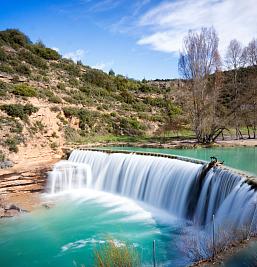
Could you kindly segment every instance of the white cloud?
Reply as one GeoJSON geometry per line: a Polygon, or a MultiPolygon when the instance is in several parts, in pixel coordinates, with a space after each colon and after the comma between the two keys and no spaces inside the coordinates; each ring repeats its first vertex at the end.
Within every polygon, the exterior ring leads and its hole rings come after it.
{"type": "Polygon", "coordinates": [[[105,63],[101,62],[96,64],[97,65],[95,65],[91,67],[96,69],[108,71],[111,66],[113,65],[113,61],[105,63]]]}
{"type": "Polygon", "coordinates": [[[207,27],[214,26],[218,33],[220,40],[220,50],[223,52],[229,43],[230,40],[236,38],[245,45],[254,37],[257,37],[257,26],[256,22],[257,14],[257,9],[256,0],[185,0],[178,0],[175,2],[164,2],[150,10],[139,18],[138,26],[148,30],[149,34],[141,37],[138,41],[138,45],[149,45],[152,49],[165,52],[177,52],[181,49],[183,37],[186,35],[189,29],[198,30],[202,27],[207,27]]]}
{"type": "Polygon", "coordinates": [[[104,70],[106,66],[106,64],[104,63],[97,63],[96,65],[92,66],[92,68],[99,69],[100,70],[104,70]]]}
{"type": "Polygon", "coordinates": [[[56,47],[52,47],[52,49],[58,52],[60,52],[60,49],[56,47]]]}
{"type": "Polygon", "coordinates": [[[69,52],[63,55],[64,59],[65,58],[71,59],[76,62],[83,59],[84,55],[86,54],[85,50],[81,49],[77,49],[77,50],[69,52]]]}

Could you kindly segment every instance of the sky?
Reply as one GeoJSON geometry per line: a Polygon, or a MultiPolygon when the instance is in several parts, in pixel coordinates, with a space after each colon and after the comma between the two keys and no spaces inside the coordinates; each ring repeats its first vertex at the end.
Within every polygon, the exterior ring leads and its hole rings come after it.
{"type": "Polygon", "coordinates": [[[219,47],[221,54],[225,53],[226,48],[232,39],[238,39],[243,45],[247,45],[252,38],[257,37],[257,0],[146,0],[0,0],[0,31],[9,28],[16,28],[28,35],[33,42],[40,40],[48,47],[58,50],[64,57],[71,58],[75,61],[80,60],[85,64],[95,68],[101,69],[107,72],[112,68],[116,74],[121,74],[136,79],[170,79],[179,77],[177,64],[179,53],[183,46],[183,39],[190,29],[198,31],[203,27],[209,27],[214,26],[220,38],[219,47]]]}

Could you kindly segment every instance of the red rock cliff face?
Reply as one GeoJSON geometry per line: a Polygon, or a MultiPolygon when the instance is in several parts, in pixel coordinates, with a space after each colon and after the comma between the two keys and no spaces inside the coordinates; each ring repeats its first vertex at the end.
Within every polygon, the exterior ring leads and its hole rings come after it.
{"type": "Polygon", "coordinates": [[[40,193],[44,192],[47,181],[47,173],[51,170],[53,165],[58,159],[53,160],[32,162],[25,164],[19,164],[12,168],[0,171],[0,217],[11,217],[16,215],[21,212],[30,211],[37,207],[41,204],[40,197],[40,193]]]}

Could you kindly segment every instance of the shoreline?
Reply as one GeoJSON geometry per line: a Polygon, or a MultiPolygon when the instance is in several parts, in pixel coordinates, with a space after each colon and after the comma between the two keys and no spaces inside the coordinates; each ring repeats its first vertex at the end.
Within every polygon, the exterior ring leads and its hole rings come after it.
{"type": "Polygon", "coordinates": [[[236,147],[257,147],[257,139],[252,139],[232,140],[234,139],[228,140],[218,140],[217,142],[210,144],[201,144],[194,140],[184,139],[186,140],[179,140],[177,139],[175,140],[166,141],[162,142],[154,141],[150,141],[142,142],[144,141],[134,142],[113,141],[109,142],[108,141],[104,142],[89,142],[84,144],[80,143],[68,144],[63,147],[64,150],[73,148],[78,147],[98,147],[115,146],[126,147],[124,146],[130,147],[153,148],[176,149],[186,149],[209,148],[218,148],[225,147],[223,148],[236,147]]]}

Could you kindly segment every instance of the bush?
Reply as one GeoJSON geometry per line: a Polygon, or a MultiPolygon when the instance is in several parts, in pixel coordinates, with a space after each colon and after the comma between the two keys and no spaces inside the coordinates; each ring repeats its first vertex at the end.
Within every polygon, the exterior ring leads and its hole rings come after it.
{"type": "Polygon", "coordinates": [[[5,96],[9,88],[8,84],[4,82],[0,81],[0,96],[5,96]]]}
{"type": "Polygon", "coordinates": [[[55,151],[57,150],[58,146],[59,145],[55,142],[51,142],[50,145],[51,149],[55,151]]]}
{"type": "Polygon", "coordinates": [[[12,91],[12,93],[16,95],[29,97],[33,97],[37,95],[37,90],[32,87],[26,84],[18,84],[16,85],[15,85],[12,91]]]}
{"type": "Polygon", "coordinates": [[[58,52],[52,49],[44,47],[44,45],[40,44],[35,44],[30,47],[31,51],[36,55],[47,60],[57,60],[61,58],[61,57],[58,52]]]}
{"type": "Polygon", "coordinates": [[[15,133],[21,133],[23,129],[23,128],[22,124],[17,121],[16,119],[12,118],[4,117],[0,117],[0,129],[3,129],[4,125],[5,127],[9,127],[10,131],[10,132],[15,133]]]}
{"type": "Polygon", "coordinates": [[[30,131],[33,133],[35,133],[39,132],[43,133],[43,131],[45,127],[45,126],[41,121],[37,121],[33,124],[34,125],[30,127],[30,131]]]}
{"type": "Polygon", "coordinates": [[[135,102],[135,99],[133,95],[126,90],[123,90],[121,93],[121,97],[124,102],[128,104],[131,104],[135,102]]]}
{"type": "Polygon", "coordinates": [[[21,64],[17,66],[16,65],[15,69],[18,73],[28,76],[31,74],[31,71],[29,67],[25,64],[21,64]]]}
{"type": "Polygon", "coordinates": [[[6,64],[0,64],[0,71],[3,72],[10,74],[12,74],[14,71],[12,67],[10,65],[6,64]]]}
{"type": "Polygon", "coordinates": [[[46,63],[45,63],[43,59],[36,55],[35,55],[31,52],[27,50],[24,49],[19,52],[19,58],[22,62],[23,60],[32,65],[38,68],[41,68],[46,69],[48,67],[46,63]]]}
{"type": "Polygon", "coordinates": [[[73,117],[77,117],[79,120],[79,125],[80,129],[84,130],[88,127],[87,126],[91,128],[94,124],[96,120],[97,116],[97,113],[91,112],[87,110],[70,107],[64,107],[63,110],[65,117],[69,117],[69,118],[73,117]]]}
{"type": "Polygon", "coordinates": [[[65,83],[58,83],[57,88],[63,91],[65,91],[66,88],[65,83]]]}
{"type": "Polygon", "coordinates": [[[8,148],[10,152],[12,152],[17,153],[18,151],[18,146],[22,141],[21,139],[17,137],[12,137],[14,138],[10,138],[6,139],[4,143],[5,143],[5,144],[8,148]]]}
{"type": "Polygon", "coordinates": [[[0,61],[2,61],[2,62],[7,60],[7,56],[4,50],[0,47],[0,61]]]}
{"type": "Polygon", "coordinates": [[[13,47],[14,48],[18,48],[21,46],[25,47],[26,45],[31,44],[31,42],[29,38],[17,29],[7,29],[9,30],[1,31],[0,32],[0,44],[5,45],[7,44],[13,47]]]}
{"type": "Polygon", "coordinates": [[[80,120],[79,125],[80,129],[85,130],[87,125],[90,129],[94,124],[95,122],[96,116],[92,116],[94,115],[90,112],[86,110],[83,109],[78,112],[78,116],[80,120]]]}
{"type": "Polygon", "coordinates": [[[146,126],[142,124],[135,118],[128,118],[122,117],[120,121],[120,129],[122,132],[123,133],[129,135],[141,135],[143,130],[147,129],[146,128],[146,126]]]}
{"type": "Polygon", "coordinates": [[[25,106],[21,104],[8,104],[10,105],[5,104],[7,105],[2,105],[1,108],[4,112],[8,115],[12,117],[17,117],[21,119],[22,120],[27,120],[28,116],[32,115],[32,113],[34,113],[38,111],[38,108],[37,108],[30,104],[26,104],[25,106]]]}
{"type": "Polygon", "coordinates": [[[78,115],[78,109],[76,108],[70,107],[67,107],[63,108],[63,110],[65,117],[69,117],[67,118],[73,117],[77,117],[78,115]]]}
{"type": "Polygon", "coordinates": [[[76,141],[80,140],[81,137],[77,131],[77,130],[69,126],[65,127],[64,134],[65,132],[65,138],[67,141],[68,142],[78,142],[76,141]]]}
{"type": "Polygon", "coordinates": [[[48,101],[54,103],[62,103],[62,102],[61,98],[53,94],[52,95],[48,97],[48,101]]]}

